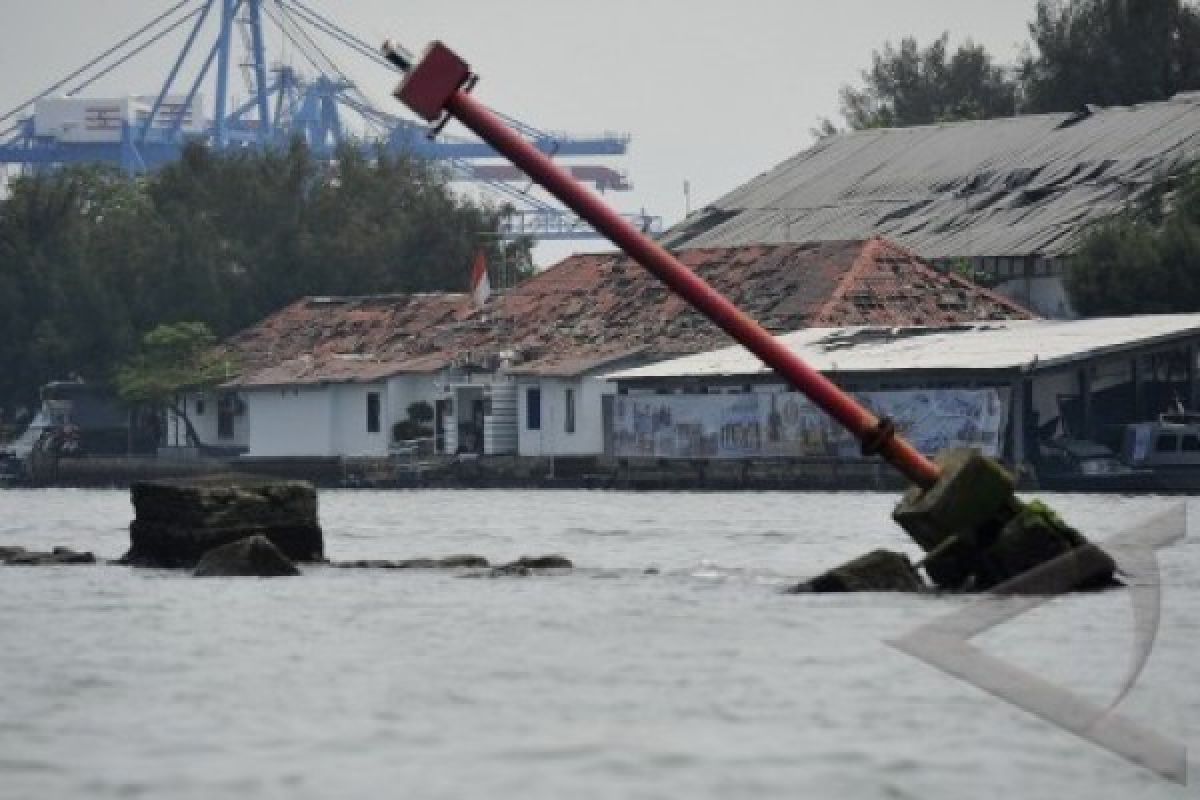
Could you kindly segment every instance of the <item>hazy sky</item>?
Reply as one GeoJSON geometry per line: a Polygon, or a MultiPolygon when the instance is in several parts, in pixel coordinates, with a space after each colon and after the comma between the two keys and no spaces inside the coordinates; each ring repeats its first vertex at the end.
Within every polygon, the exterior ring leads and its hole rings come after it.
{"type": "MultiPolygon", "coordinates": [[[[856,80],[874,48],[911,33],[923,43],[948,30],[953,42],[971,36],[1004,62],[1014,62],[1033,13],[1033,0],[639,0],[568,2],[561,0],[426,0],[306,0],[372,43],[391,36],[415,51],[431,38],[444,39],[483,76],[476,95],[497,109],[541,128],[579,132],[622,131],[634,136],[630,154],[612,165],[628,171],[635,190],[610,197],[623,208],[660,214],[669,225],[684,214],[683,181],[691,181],[693,207],[701,205],[811,144],[810,129],[822,115],[836,118],[838,87],[856,80]]],[[[7,111],[171,5],[167,0],[47,0],[37,3],[5,1],[0,52],[0,109],[7,111]]],[[[97,93],[152,93],[159,88],[177,44],[164,43],[97,87],[97,93]]],[[[366,93],[385,107],[398,108],[388,95],[394,80],[387,73],[331,45],[327,50],[366,93]]],[[[576,244],[539,250],[539,262],[588,245],[576,244]]],[[[272,54],[303,65],[294,49],[272,54]]]]}

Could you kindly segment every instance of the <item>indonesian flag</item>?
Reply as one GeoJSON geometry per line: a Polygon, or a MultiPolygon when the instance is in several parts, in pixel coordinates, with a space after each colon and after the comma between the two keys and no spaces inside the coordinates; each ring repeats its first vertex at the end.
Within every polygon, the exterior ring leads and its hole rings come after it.
{"type": "Polygon", "coordinates": [[[479,307],[483,306],[491,293],[490,279],[488,275],[486,255],[481,248],[476,253],[471,276],[471,293],[475,305],[479,307]]]}

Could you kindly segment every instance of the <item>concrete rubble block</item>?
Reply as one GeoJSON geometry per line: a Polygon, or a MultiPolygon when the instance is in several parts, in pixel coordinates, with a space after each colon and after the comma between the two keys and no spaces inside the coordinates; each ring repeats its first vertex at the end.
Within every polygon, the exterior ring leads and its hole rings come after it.
{"type": "Polygon", "coordinates": [[[875,550],[787,590],[790,593],[827,593],[880,591],[917,592],[925,590],[926,586],[908,557],[903,554],[885,550],[875,550]]]}
{"type": "Polygon", "coordinates": [[[504,566],[507,567],[522,567],[535,570],[546,569],[570,569],[574,566],[571,560],[561,555],[553,554],[540,556],[524,556],[504,566]]]}
{"type": "Polygon", "coordinates": [[[893,512],[893,519],[927,552],[938,551],[924,563],[926,571],[937,585],[944,588],[960,588],[975,570],[974,557],[981,547],[988,545],[1019,507],[1015,498],[1015,479],[997,462],[970,448],[954,448],[942,452],[935,459],[943,471],[938,483],[928,489],[913,488],[906,492],[893,512]]]}
{"type": "Polygon", "coordinates": [[[167,480],[137,483],[131,488],[136,517],[130,525],[131,548],[122,561],[137,566],[176,568],[194,568],[203,555],[214,548],[256,535],[264,536],[288,558],[297,562],[323,561],[323,535],[318,521],[316,491],[311,483],[255,477],[226,475],[176,480],[167,480]]]}
{"type": "Polygon", "coordinates": [[[130,491],[137,520],[145,522],[157,522],[180,526],[216,528],[254,526],[282,526],[313,521],[317,519],[317,498],[312,485],[302,481],[277,480],[227,475],[205,478],[135,483],[130,491]]]}
{"type": "Polygon", "coordinates": [[[496,566],[486,571],[469,572],[461,577],[472,578],[526,577],[547,571],[566,571],[574,568],[573,562],[564,556],[555,554],[539,556],[524,556],[511,562],[496,566]]]}
{"type": "Polygon", "coordinates": [[[52,552],[44,552],[30,551],[20,547],[5,547],[0,549],[0,563],[13,566],[44,566],[82,564],[96,564],[97,560],[92,552],[75,551],[66,547],[55,547],[52,552]]]}
{"type": "Polygon", "coordinates": [[[195,577],[283,577],[300,575],[300,571],[266,536],[254,535],[213,549],[204,555],[193,573],[195,577]]]}
{"type": "Polygon", "coordinates": [[[1015,593],[1030,594],[1057,594],[1070,591],[1106,588],[1118,585],[1115,576],[1117,565],[1109,555],[1090,543],[1043,503],[1035,501],[1024,506],[1004,527],[993,543],[977,556],[976,589],[987,590],[1000,587],[1018,577],[1023,576],[1009,590],[1015,593]]]}
{"type": "Polygon", "coordinates": [[[332,566],[347,569],[433,570],[438,569],[483,568],[490,567],[490,562],[485,557],[474,555],[455,555],[438,559],[430,558],[419,558],[399,560],[370,559],[338,562],[332,566]]]}

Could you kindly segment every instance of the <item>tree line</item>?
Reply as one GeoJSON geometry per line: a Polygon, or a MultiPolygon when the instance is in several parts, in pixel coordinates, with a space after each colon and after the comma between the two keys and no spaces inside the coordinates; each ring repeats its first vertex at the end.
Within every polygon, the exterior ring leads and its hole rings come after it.
{"type": "MultiPolygon", "coordinates": [[[[347,147],[327,166],[299,142],[284,150],[220,155],[200,146],[188,147],[179,161],[147,176],[129,176],[109,167],[88,165],[16,177],[0,204],[0,400],[0,422],[20,407],[31,408],[43,383],[73,375],[111,386],[120,370],[143,349],[146,335],[161,327],[195,322],[220,338],[237,331],[305,295],[362,294],[467,289],[473,252],[480,246],[495,250],[500,212],[451,191],[445,176],[427,162],[347,147]]],[[[528,242],[511,246],[528,255],[528,242]]]]}
{"type": "MultiPolygon", "coordinates": [[[[871,67],[862,73],[862,85],[841,88],[841,112],[849,128],[899,127],[1037,113],[1077,111],[1087,105],[1120,106],[1165,100],[1179,92],[1200,90],[1200,7],[1180,0],[1041,0],[1029,25],[1031,40],[1015,64],[1004,68],[982,47],[969,39],[952,51],[946,34],[923,48],[911,36],[873,53],[871,67]]],[[[1132,206],[1084,232],[1072,259],[1066,282],[1074,306],[1084,316],[1195,311],[1200,308],[1200,169],[1184,167],[1173,175],[1163,175],[1159,184],[1132,206]]],[[[837,133],[834,123],[823,119],[817,135],[837,133]]]]}
{"type": "MultiPolygon", "coordinates": [[[[1086,105],[1115,106],[1165,100],[1178,92],[1200,89],[1200,7],[1181,0],[1039,0],[1029,27],[1030,39],[1013,65],[1001,65],[984,47],[968,39],[952,51],[947,33],[923,48],[914,37],[905,37],[896,45],[889,42],[872,54],[872,65],[861,73],[861,86],[844,85],[840,92],[840,110],[847,126],[853,129],[909,126],[1027,114],[1076,111],[1086,105]]],[[[817,134],[835,133],[838,129],[830,120],[823,120],[817,134]]]]}

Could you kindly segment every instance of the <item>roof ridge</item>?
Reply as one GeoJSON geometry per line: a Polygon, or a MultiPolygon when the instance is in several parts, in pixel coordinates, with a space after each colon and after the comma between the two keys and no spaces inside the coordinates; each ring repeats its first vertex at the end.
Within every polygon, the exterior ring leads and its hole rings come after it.
{"type": "Polygon", "coordinates": [[[874,253],[881,238],[877,236],[866,240],[862,240],[862,245],[856,257],[843,274],[837,285],[820,309],[814,319],[813,326],[817,326],[823,324],[833,312],[834,307],[844,299],[847,292],[868,264],[874,262],[874,253]],[[867,257],[870,252],[871,258],[867,257]]]}

